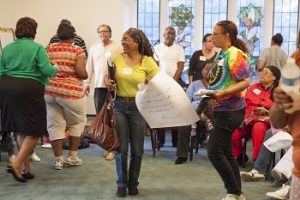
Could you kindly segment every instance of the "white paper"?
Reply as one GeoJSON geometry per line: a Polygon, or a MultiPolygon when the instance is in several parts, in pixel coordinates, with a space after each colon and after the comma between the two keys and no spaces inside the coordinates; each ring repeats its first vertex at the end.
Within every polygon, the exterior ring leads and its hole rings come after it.
{"type": "Polygon", "coordinates": [[[200,89],[192,95],[197,96],[205,96],[206,97],[210,95],[213,95],[215,91],[214,90],[200,89]]]}
{"type": "Polygon", "coordinates": [[[280,131],[274,135],[266,141],[265,140],[264,144],[268,150],[269,149],[272,152],[276,152],[282,149],[290,147],[292,143],[292,137],[289,133],[282,131],[280,131]]]}
{"type": "Polygon", "coordinates": [[[294,166],[294,164],[292,158],[292,152],[293,147],[290,147],[289,149],[279,161],[273,169],[274,170],[276,170],[282,173],[288,178],[290,178],[292,174],[292,170],[294,166]]]}
{"type": "Polygon", "coordinates": [[[140,112],[151,128],[175,127],[178,126],[190,125],[194,123],[199,120],[199,118],[186,94],[179,84],[162,71],[161,71],[153,77],[149,82],[147,86],[143,84],[139,85],[139,90],[136,96],[136,101],[137,107],[140,112]]]}
{"type": "MultiPolygon", "coordinates": [[[[14,41],[14,37],[12,29],[3,28],[3,30],[0,26],[0,40],[2,48],[2,49],[7,45],[13,42],[14,41]]],[[[2,50],[0,49],[1,50],[0,52],[0,54],[2,50]]]]}

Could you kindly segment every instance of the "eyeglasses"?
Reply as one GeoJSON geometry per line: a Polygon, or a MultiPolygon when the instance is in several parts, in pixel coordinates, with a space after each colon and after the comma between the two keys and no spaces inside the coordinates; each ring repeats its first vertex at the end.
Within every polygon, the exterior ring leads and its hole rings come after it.
{"type": "Polygon", "coordinates": [[[216,35],[227,34],[225,33],[219,33],[213,32],[212,35],[216,35]]]}
{"type": "Polygon", "coordinates": [[[106,33],[110,31],[107,30],[100,30],[102,31],[98,31],[98,33],[106,33]]]}
{"type": "Polygon", "coordinates": [[[267,69],[263,69],[260,73],[262,75],[270,75],[275,76],[271,71],[267,69]]]}

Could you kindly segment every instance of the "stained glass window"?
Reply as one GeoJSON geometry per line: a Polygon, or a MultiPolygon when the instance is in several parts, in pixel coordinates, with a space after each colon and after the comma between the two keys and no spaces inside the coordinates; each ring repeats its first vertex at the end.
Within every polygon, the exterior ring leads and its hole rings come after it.
{"type": "Polygon", "coordinates": [[[203,26],[203,31],[204,35],[207,33],[212,33],[214,25],[219,21],[222,20],[226,20],[227,18],[227,0],[204,0],[204,7],[203,26]]]}
{"type": "Polygon", "coordinates": [[[239,0],[237,4],[238,14],[237,18],[238,18],[239,37],[243,40],[248,48],[249,52],[249,54],[255,57],[259,57],[259,56],[263,49],[263,33],[264,19],[263,15],[264,7],[264,1],[260,0],[239,0]]]}
{"type": "Polygon", "coordinates": [[[169,19],[168,24],[174,27],[175,27],[177,34],[176,41],[174,41],[184,48],[185,52],[185,55],[187,59],[191,56],[193,51],[191,48],[191,42],[193,41],[194,35],[194,24],[193,20],[195,15],[195,0],[169,0],[169,19]]]}
{"type": "Polygon", "coordinates": [[[159,42],[160,32],[160,0],[138,0],[138,7],[137,11],[138,13],[137,20],[138,28],[144,31],[150,42],[153,46],[159,42]]]}
{"type": "Polygon", "coordinates": [[[282,46],[283,50],[290,55],[296,48],[297,33],[298,31],[297,25],[299,16],[298,15],[299,1],[297,0],[274,0],[274,6],[273,27],[273,35],[277,33],[281,33],[282,35],[284,40],[282,46]]]}

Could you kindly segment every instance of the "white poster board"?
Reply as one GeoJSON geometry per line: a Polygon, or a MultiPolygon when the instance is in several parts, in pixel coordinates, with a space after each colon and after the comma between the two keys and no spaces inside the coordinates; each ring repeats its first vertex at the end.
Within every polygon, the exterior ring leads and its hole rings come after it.
{"type": "Polygon", "coordinates": [[[284,155],[279,161],[273,169],[274,170],[278,170],[278,171],[283,173],[287,178],[290,178],[292,174],[292,170],[294,166],[294,163],[292,158],[293,148],[294,147],[290,147],[286,153],[284,155]]]}
{"type": "Polygon", "coordinates": [[[284,131],[280,131],[274,135],[266,141],[264,143],[265,147],[271,151],[272,152],[276,152],[282,149],[290,147],[292,143],[292,136],[288,133],[284,131]]]}
{"type": "Polygon", "coordinates": [[[165,73],[161,71],[153,77],[148,84],[149,85],[141,84],[139,86],[139,90],[136,96],[136,102],[138,109],[149,125],[152,128],[174,127],[179,126],[190,125],[194,123],[199,120],[199,118],[186,94],[179,84],[165,73]]]}

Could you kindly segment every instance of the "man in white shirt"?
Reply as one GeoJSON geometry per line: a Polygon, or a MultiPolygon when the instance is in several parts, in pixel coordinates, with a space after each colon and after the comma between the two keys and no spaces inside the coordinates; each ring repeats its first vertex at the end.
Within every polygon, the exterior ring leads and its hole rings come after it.
{"type": "MultiPolygon", "coordinates": [[[[184,50],[182,47],[177,44],[174,43],[176,35],[176,32],[174,28],[170,26],[165,29],[164,36],[164,43],[162,43],[154,47],[154,52],[155,50],[154,56],[155,60],[159,63],[159,68],[171,77],[180,84],[182,85],[182,81],[181,77],[184,66],[185,59],[184,50]]],[[[177,144],[177,128],[176,130],[172,129],[172,143],[174,148],[177,144]]],[[[164,134],[161,133],[162,137],[161,141],[159,141],[161,146],[162,145],[164,144],[164,134]]]]}
{"type": "MultiPolygon", "coordinates": [[[[90,94],[90,85],[92,78],[93,74],[95,75],[94,80],[94,101],[97,115],[100,111],[105,101],[108,91],[104,82],[104,78],[108,72],[107,59],[108,59],[106,55],[110,55],[112,56],[122,51],[122,46],[118,43],[111,40],[112,31],[110,26],[105,24],[101,24],[97,29],[98,35],[99,33],[100,42],[93,45],[90,49],[88,58],[86,64],[86,69],[88,73],[88,79],[84,81],[86,95],[90,94]]],[[[105,152],[105,157],[108,161],[114,159],[114,155],[110,152],[105,152]]]]}

